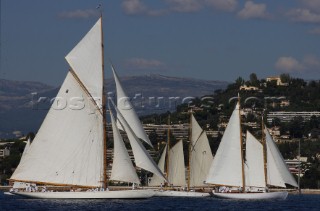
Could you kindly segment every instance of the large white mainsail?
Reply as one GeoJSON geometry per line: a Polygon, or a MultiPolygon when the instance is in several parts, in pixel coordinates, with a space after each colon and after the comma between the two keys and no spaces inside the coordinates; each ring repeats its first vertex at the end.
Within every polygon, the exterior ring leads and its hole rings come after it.
{"type": "MultiPolygon", "coordinates": [[[[126,94],[114,69],[113,66],[111,66],[113,73],[116,85],[117,95],[117,107],[123,116],[126,121],[130,126],[137,137],[141,139],[147,143],[152,147],[153,147],[147,135],[144,130],[140,121],[130,101],[130,99],[126,94]]],[[[122,130],[124,128],[118,127],[122,130]]]]}
{"type": "Polygon", "coordinates": [[[191,131],[192,129],[191,138],[191,148],[190,153],[191,151],[190,160],[190,185],[191,187],[198,186],[203,186],[213,160],[213,156],[212,153],[206,133],[199,125],[193,115],[191,115],[191,131]]]}
{"type": "Polygon", "coordinates": [[[69,72],[54,102],[33,141],[25,157],[21,161],[11,178],[13,180],[19,181],[38,182],[50,184],[64,184],[84,186],[101,186],[103,166],[103,149],[102,145],[103,135],[103,127],[102,114],[88,97],[72,74],[69,72]],[[70,104],[65,104],[65,99],[70,104]],[[72,105],[72,99],[75,99],[72,105]]]}
{"type": "Polygon", "coordinates": [[[57,185],[93,186],[97,187],[102,185],[103,175],[103,117],[99,101],[92,100],[92,98],[102,99],[103,80],[102,75],[103,71],[102,66],[102,54],[101,17],[81,41],[66,57],[72,69],[68,74],[57,95],[29,150],[25,157],[21,161],[10,180],[17,181],[33,182],[57,185]]]}
{"type": "Polygon", "coordinates": [[[137,175],[136,170],[133,165],[128,153],[121,136],[120,133],[113,116],[111,112],[110,112],[112,128],[113,130],[114,150],[114,154],[112,168],[110,180],[114,180],[133,183],[140,184],[140,181],[137,175]]]}
{"type": "MultiPolygon", "coordinates": [[[[147,185],[152,186],[161,186],[161,184],[164,185],[164,181],[162,177],[158,177],[155,173],[151,179],[150,183],[147,185]]],[[[165,164],[167,149],[167,145],[166,145],[161,156],[159,161],[158,164],[159,169],[163,172],[165,171],[164,168],[165,168],[165,164]]]]}
{"type": "Polygon", "coordinates": [[[206,182],[213,184],[230,186],[234,186],[238,187],[243,185],[242,178],[242,156],[241,135],[240,118],[240,114],[239,112],[240,106],[238,102],[231,116],[228,124],[223,136],[220,144],[213,161],[207,176],[206,182]]]}
{"type": "Polygon", "coordinates": [[[285,184],[289,184],[295,187],[299,187],[296,181],[290,172],[278,148],[272,139],[272,138],[266,128],[264,131],[266,135],[267,154],[268,174],[268,184],[276,186],[285,187],[286,187],[285,184]]]}
{"type": "Polygon", "coordinates": [[[168,175],[168,179],[173,186],[186,186],[185,169],[184,157],[183,148],[183,143],[181,139],[175,146],[170,149],[169,154],[169,161],[168,175]]]}
{"type": "Polygon", "coordinates": [[[132,149],[135,161],[136,166],[137,166],[151,172],[155,174],[164,180],[166,180],[166,179],[163,174],[149,154],[139,139],[135,134],[130,126],[126,121],[122,114],[115,105],[114,107],[117,113],[117,117],[122,127],[126,132],[132,149]]]}
{"type": "Polygon", "coordinates": [[[246,153],[245,172],[246,186],[249,187],[266,187],[265,179],[264,164],[263,149],[263,145],[248,131],[247,130],[246,141],[246,153]]]}

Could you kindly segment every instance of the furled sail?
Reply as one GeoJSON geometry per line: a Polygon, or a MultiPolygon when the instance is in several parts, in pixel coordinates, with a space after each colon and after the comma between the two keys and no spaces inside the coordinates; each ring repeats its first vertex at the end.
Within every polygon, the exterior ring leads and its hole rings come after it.
{"type": "Polygon", "coordinates": [[[116,106],[114,106],[115,109],[117,113],[117,117],[122,126],[126,132],[132,149],[136,165],[137,166],[151,172],[155,174],[164,180],[166,180],[166,179],[163,174],[149,154],[138,138],[135,134],[132,129],[126,121],[125,119],[116,106]]]}
{"type": "Polygon", "coordinates": [[[103,118],[101,110],[101,101],[103,92],[102,43],[101,17],[92,28],[79,43],[66,57],[67,60],[71,67],[71,71],[67,75],[54,101],[31,146],[12,176],[11,179],[15,181],[22,181],[61,185],[93,186],[97,187],[102,185],[103,178],[103,118]],[[92,98],[96,98],[95,102],[92,98]]]}
{"type": "Polygon", "coordinates": [[[169,153],[169,162],[168,175],[168,179],[173,186],[186,186],[185,169],[184,157],[183,148],[183,143],[181,139],[175,146],[170,149],[169,153]]]}
{"type": "Polygon", "coordinates": [[[114,154],[112,168],[110,180],[114,180],[133,183],[140,184],[140,181],[137,175],[136,170],[133,165],[128,153],[121,136],[120,133],[113,116],[111,112],[110,113],[113,132],[114,146],[114,154]]]}
{"type": "MultiPolygon", "coordinates": [[[[147,135],[144,130],[140,121],[135,111],[133,106],[130,101],[130,99],[126,94],[115,71],[113,67],[111,66],[113,73],[116,85],[117,95],[117,107],[123,116],[126,121],[130,126],[137,137],[141,139],[152,147],[153,147],[147,135]]],[[[124,128],[118,127],[122,130],[124,128]]]]}
{"type": "Polygon", "coordinates": [[[70,66],[82,83],[86,90],[87,89],[91,96],[96,102],[99,108],[102,109],[102,97],[103,89],[102,66],[103,62],[102,53],[102,33],[101,26],[102,22],[100,18],[96,23],[80,42],[76,45],[70,53],[65,57],[68,62],[70,66]]]}
{"type": "Polygon", "coordinates": [[[34,182],[40,182],[50,184],[64,184],[84,186],[101,186],[103,171],[103,120],[101,112],[96,109],[96,105],[89,98],[73,75],[69,72],[56,97],[48,113],[27,153],[21,161],[11,178],[12,180],[34,182]]]}
{"type": "Polygon", "coordinates": [[[190,167],[190,185],[191,187],[198,186],[203,186],[213,160],[213,156],[212,153],[207,136],[204,130],[203,131],[196,120],[192,114],[191,119],[191,131],[192,129],[191,137],[192,137],[191,141],[192,145],[191,144],[190,167]]]}
{"type": "Polygon", "coordinates": [[[238,187],[243,185],[242,182],[242,166],[241,143],[242,143],[241,139],[240,115],[239,111],[240,107],[238,102],[231,116],[228,124],[223,136],[220,144],[213,161],[206,179],[207,183],[230,186],[234,186],[238,187]]]}
{"type": "Polygon", "coordinates": [[[268,184],[276,186],[285,187],[285,183],[291,185],[295,187],[299,187],[296,181],[290,172],[278,148],[272,139],[272,138],[266,128],[265,130],[266,137],[267,153],[268,173],[268,177],[269,179],[268,184]],[[275,175],[279,175],[278,178],[275,178],[275,175]]]}
{"type": "Polygon", "coordinates": [[[246,155],[245,170],[246,186],[249,187],[266,187],[265,181],[264,164],[263,149],[263,145],[248,131],[247,130],[246,141],[246,155]]]}
{"type": "MultiPolygon", "coordinates": [[[[160,177],[155,174],[154,174],[150,181],[149,186],[160,186],[161,184],[164,185],[164,181],[162,177],[160,177]]],[[[165,164],[166,154],[167,150],[167,146],[165,146],[165,147],[158,163],[158,166],[161,171],[164,172],[165,164]]]]}

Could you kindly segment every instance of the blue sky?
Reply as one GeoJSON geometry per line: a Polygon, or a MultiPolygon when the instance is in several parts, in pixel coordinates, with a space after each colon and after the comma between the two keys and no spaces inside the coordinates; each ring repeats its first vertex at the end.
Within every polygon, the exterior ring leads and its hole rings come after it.
{"type": "MultiPolygon", "coordinates": [[[[71,50],[97,20],[99,14],[95,7],[103,2],[105,42],[105,50],[106,58],[112,59],[120,76],[131,75],[140,75],[154,73],[172,76],[214,80],[234,81],[238,76],[248,78],[251,73],[256,72],[259,78],[287,73],[295,77],[307,79],[320,79],[320,0],[314,0],[151,0],[89,0],[1,0],[1,67],[0,78],[15,80],[26,80],[39,81],[56,86],[61,84],[68,70],[68,66],[64,58],[67,53],[71,50]]],[[[110,68],[106,66],[106,76],[111,77],[110,68]]]]}

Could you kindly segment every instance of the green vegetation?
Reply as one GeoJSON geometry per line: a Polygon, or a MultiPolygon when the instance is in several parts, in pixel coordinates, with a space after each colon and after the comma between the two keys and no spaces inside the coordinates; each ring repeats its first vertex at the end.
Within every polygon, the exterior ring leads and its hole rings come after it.
{"type": "Polygon", "coordinates": [[[12,144],[10,143],[2,146],[1,148],[2,150],[5,146],[6,147],[10,148],[10,155],[6,157],[2,158],[0,158],[0,169],[1,175],[0,173],[1,180],[1,184],[8,184],[7,178],[8,179],[9,179],[13,172],[15,168],[16,168],[20,161],[21,156],[25,146],[25,143],[21,140],[6,140],[6,142],[12,142],[12,144]]]}
{"type": "MultiPolygon", "coordinates": [[[[201,127],[210,130],[215,130],[222,131],[223,129],[219,128],[218,124],[222,122],[227,122],[234,108],[238,93],[240,94],[241,107],[252,109],[247,115],[242,117],[242,123],[255,122],[261,125],[261,114],[265,115],[270,111],[320,111],[320,81],[311,81],[307,82],[301,79],[292,78],[287,74],[280,75],[281,81],[284,85],[277,85],[276,81],[259,80],[253,72],[246,82],[242,77],[238,77],[234,83],[228,85],[227,89],[223,90],[216,90],[212,95],[194,99],[190,104],[182,104],[177,106],[177,112],[149,115],[142,118],[144,123],[166,124],[169,113],[171,114],[171,124],[185,123],[189,122],[189,110],[193,109],[194,115],[201,127]],[[255,86],[259,90],[251,91],[239,90],[242,85],[255,86]],[[291,103],[286,106],[280,107],[280,101],[284,99],[291,103]]],[[[308,121],[304,121],[300,118],[296,118],[292,121],[287,123],[282,122],[277,118],[270,124],[264,123],[269,127],[278,126],[282,134],[287,134],[294,139],[290,142],[278,143],[278,146],[282,154],[285,159],[292,159],[298,157],[298,140],[301,139],[301,156],[307,157],[311,165],[305,175],[301,180],[301,188],[320,188],[320,118],[314,116],[308,121]]],[[[222,135],[220,133],[217,138],[209,137],[209,142],[213,153],[215,153],[221,140],[222,135]]],[[[244,133],[248,128],[257,138],[261,138],[261,128],[254,128],[244,125],[242,127],[244,133]]],[[[185,148],[187,147],[187,142],[185,148]]]]}

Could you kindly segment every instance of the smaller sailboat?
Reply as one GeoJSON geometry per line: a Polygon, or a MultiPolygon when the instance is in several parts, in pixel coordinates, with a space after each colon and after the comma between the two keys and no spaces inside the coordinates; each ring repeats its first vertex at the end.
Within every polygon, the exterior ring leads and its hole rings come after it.
{"type": "MultiPolygon", "coordinates": [[[[185,173],[185,165],[182,139],[170,149],[170,116],[168,122],[169,127],[168,130],[168,142],[159,161],[158,167],[164,171],[165,163],[165,159],[167,162],[166,172],[169,183],[170,182],[169,186],[172,186],[170,191],[170,187],[165,190],[161,189],[156,192],[156,196],[191,197],[203,197],[210,196],[210,193],[195,191],[196,189],[201,190],[201,188],[207,187],[204,183],[204,179],[207,174],[213,158],[206,134],[201,128],[192,114],[190,116],[190,128],[189,159],[189,167],[187,179],[185,173]],[[190,187],[193,187],[192,191],[190,187]]],[[[149,185],[152,186],[162,186],[163,182],[157,176],[153,176],[149,185]]]]}
{"type": "Polygon", "coordinates": [[[261,143],[249,132],[247,132],[246,141],[246,160],[243,156],[243,149],[240,113],[240,103],[238,102],[231,116],[228,124],[207,177],[207,182],[221,187],[219,191],[213,191],[213,195],[216,197],[230,199],[286,199],[288,192],[267,192],[269,186],[281,187],[286,187],[286,184],[296,187],[298,186],[295,180],[289,171],[282,156],[267,130],[263,125],[263,133],[265,137],[261,143]]]}

